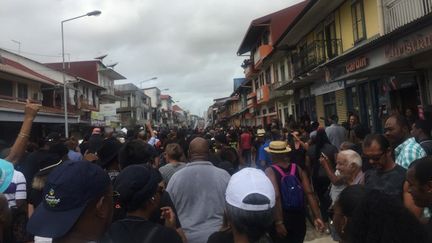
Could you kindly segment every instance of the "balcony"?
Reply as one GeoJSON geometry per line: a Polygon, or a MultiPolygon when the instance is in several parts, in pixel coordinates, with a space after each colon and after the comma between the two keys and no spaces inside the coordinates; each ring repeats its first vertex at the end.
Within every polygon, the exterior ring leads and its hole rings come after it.
{"type": "Polygon", "coordinates": [[[329,40],[316,40],[304,47],[299,49],[301,50],[297,53],[293,53],[293,60],[294,72],[295,76],[299,76],[304,74],[326,61],[331,59],[339,55],[342,51],[342,43],[340,39],[331,39],[329,40]]]}
{"type": "Polygon", "coordinates": [[[244,68],[244,70],[245,78],[248,79],[252,79],[250,78],[254,76],[254,75],[258,73],[256,69],[255,70],[254,65],[250,64],[248,65],[244,68]]]}
{"type": "Polygon", "coordinates": [[[402,26],[422,17],[427,15],[432,12],[432,0],[384,0],[384,10],[385,32],[388,33],[402,26]]]}
{"type": "Polygon", "coordinates": [[[257,90],[257,104],[261,104],[269,101],[270,93],[270,89],[268,85],[264,85],[258,89],[257,90]]]}
{"type": "Polygon", "coordinates": [[[273,48],[271,45],[260,45],[256,51],[255,50],[253,61],[254,59],[254,65],[255,69],[259,69],[259,67],[264,59],[266,57],[272,52],[273,48]]]}

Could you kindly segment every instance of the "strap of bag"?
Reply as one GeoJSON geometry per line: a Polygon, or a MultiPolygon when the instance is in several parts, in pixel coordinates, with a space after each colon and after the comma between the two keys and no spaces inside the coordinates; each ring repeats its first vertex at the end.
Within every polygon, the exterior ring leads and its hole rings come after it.
{"type": "Polygon", "coordinates": [[[291,175],[295,176],[296,170],[296,165],[293,163],[291,163],[291,167],[290,174],[291,175]]]}
{"type": "Polygon", "coordinates": [[[277,165],[273,165],[271,166],[279,172],[279,175],[280,173],[282,177],[285,176],[286,176],[286,175],[282,169],[278,166],[277,165]]]}

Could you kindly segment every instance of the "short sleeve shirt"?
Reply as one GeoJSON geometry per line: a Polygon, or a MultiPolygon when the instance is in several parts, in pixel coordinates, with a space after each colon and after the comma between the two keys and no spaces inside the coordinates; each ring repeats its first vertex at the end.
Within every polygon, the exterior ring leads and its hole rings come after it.
{"type": "Polygon", "coordinates": [[[365,172],[365,188],[372,189],[382,191],[387,194],[398,197],[402,199],[403,189],[403,185],[405,181],[405,178],[407,170],[397,164],[392,170],[384,172],[379,171],[375,169],[371,169],[365,172]]]}
{"type": "Polygon", "coordinates": [[[26,184],[26,180],[24,176],[21,172],[14,170],[14,172],[12,180],[10,185],[6,191],[4,193],[5,196],[8,201],[9,208],[17,206],[16,205],[16,200],[26,200],[27,198],[26,184]]]}
{"type": "Polygon", "coordinates": [[[415,138],[409,138],[397,147],[395,149],[395,162],[399,165],[406,169],[408,169],[409,165],[415,160],[422,158],[426,156],[426,154],[422,147],[416,142],[415,138]]]}

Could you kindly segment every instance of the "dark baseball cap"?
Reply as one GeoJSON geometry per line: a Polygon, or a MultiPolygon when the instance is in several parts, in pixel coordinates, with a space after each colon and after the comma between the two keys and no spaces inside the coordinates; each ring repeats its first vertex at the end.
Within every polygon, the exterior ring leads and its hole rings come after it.
{"type": "Polygon", "coordinates": [[[85,209],[89,202],[102,196],[110,185],[110,179],[106,172],[96,165],[86,161],[67,161],[62,163],[54,170],[49,175],[43,191],[42,203],[36,208],[27,225],[27,231],[38,236],[53,238],[58,238],[63,236],[70,231],[85,209]]]}
{"type": "Polygon", "coordinates": [[[158,187],[158,183],[163,180],[158,170],[154,169],[146,165],[140,164],[138,165],[131,165],[126,168],[120,172],[116,179],[114,183],[114,189],[119,195],[119,199],[120,201],[128,211],[133,211],[138,209],[142,206],[144,202],[151,198],[156,192],[158,187]]]}

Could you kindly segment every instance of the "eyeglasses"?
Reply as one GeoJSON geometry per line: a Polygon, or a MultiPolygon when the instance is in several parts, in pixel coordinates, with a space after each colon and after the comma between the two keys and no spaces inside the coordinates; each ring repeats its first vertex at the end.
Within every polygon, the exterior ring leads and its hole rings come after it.
{"type": "Polygon", "coordinates": [[[370,161],[379,161],[386,152],[385,151],[379,154],[380,155],[372,156],[364,156],[364,159],[366,159],[370,161]]]}

